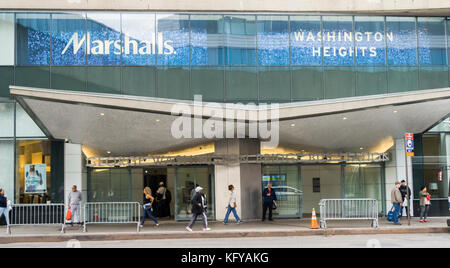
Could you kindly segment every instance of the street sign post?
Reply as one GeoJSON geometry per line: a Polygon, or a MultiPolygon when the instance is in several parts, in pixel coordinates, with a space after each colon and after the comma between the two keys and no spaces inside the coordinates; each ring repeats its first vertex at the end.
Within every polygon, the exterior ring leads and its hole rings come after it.
{"type": "Polygon", "coordinates": [[[408,224],[410,227],[411,223],[410,210],[411,209],[410,198],[410,194],[412,193],[408,193],[409,185],[409,181],[408,176],[409,178],[408,165],[408,157],[410,157],[414,156],[414,134],[412,133],[406,133],[405,136],[405,147],[406,151],[405,156],[406,179],[407,193],[406,197],[407,199],[407,206],[408,204],[407,211],[408,224]]]}

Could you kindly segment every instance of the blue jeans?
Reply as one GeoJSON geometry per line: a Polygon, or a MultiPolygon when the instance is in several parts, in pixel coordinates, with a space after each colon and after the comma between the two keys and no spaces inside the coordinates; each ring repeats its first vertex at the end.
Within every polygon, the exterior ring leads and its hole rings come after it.
{"type": "Polygon", "coordinates": [[[224,221],[224,223],[227,223],[228,221],[229,216],[232,211],[233,213],[233,214],[235,218],[239,223],[241,220],[238,215],[236,209],[231,207],[229,204],[228,207],[224,221]]]}
{"type": "Polygon", "coordinates": [[[4,214],[6,221],[8,227],[10,225],[9,218],[9,213],[7,209],[8,208],[0,208],[0,218],[2,214],[3,216],[4,214]]]}
{"type": "Polygon", "coordinates": [[[144,209],[143,212],[143,216],[141,224],[143,226],[145,222],[146,216],[147,216],[157,224],[158,224],[158,222],[156,218],[152,215],[151,209],[144,209]]]}
{"type": "Polygon", "coordinates": [[[395,208],[394,215],[394,224],[398,224],[398,216],[399,216],[401,212],[401,208],[400,204],[393,204],[394,208],[395,208]]]}

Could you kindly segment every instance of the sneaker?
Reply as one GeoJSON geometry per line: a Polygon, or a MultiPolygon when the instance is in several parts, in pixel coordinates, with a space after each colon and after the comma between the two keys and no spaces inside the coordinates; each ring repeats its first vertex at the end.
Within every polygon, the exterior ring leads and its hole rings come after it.
{"type": "Polygon", "coordinates": [[[194,232],[193,231],[190,227],[186,227],[186,230],[190,232],[194,232]]]}
{"type": "Polygon", "coordinates": [[[159,227],[160,224],[158,223],[154,225],[156,225],[156,227],[159,227]]]}
{"type": "Polygon", "coordinates": [[[228,223],[227,222],[223,222],[224,225],[228,225],[228,223]]]}
{"type": "Polygon", "coordinates": [[[242,221],[238,221],[237,224],[242,224],[243,222],[242,221]]]}
{"type": "Polygon", "coordinates": [[[425,223],[429,222],[429,220],[424,220],[425,223]]]}
{"type": "Polygon", "coordinates": [[[203,228],[203,231],[211,231],[211,228],[203,228]]]}
{"type": "Polygon", "coordinates": [[[144,226],[145,225],[140,225],[140,228],[143,228],[144,226]]]}
{"type": "Polygon", "coordinates": [[[422,220],[420,220],[420,223],[424,223],[424,221],[422,220]]]}

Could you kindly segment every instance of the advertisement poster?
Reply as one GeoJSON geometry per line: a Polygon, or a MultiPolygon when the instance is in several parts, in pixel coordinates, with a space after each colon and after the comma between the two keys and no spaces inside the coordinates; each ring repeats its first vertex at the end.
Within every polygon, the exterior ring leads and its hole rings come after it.
{"type": "Polygon", "coordinates": [[[23,191],[27,194],[38,193],[46,193],[47,191],[46,180],[46,164],[29,164],[25,165],[25,191],[23,191]]]}

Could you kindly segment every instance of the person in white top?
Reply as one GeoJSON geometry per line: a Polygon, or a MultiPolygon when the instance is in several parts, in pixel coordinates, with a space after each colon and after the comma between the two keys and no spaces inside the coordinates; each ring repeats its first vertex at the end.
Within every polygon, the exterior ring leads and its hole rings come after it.
{"type": "Polygon", "coordinates": [[[227,224],[230,213],[233,212],[233,214],[238,224],[241,224],[242,222],[238,215],[236,210],[237,206],[236,195],[234,191],[234,186],[229,184],[228,189],[230,191],[230,195],[228,204],[226,208],[227,210],[226,215],[224,220],[224,224],[227,224]]]}

